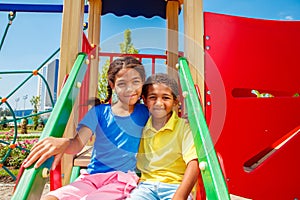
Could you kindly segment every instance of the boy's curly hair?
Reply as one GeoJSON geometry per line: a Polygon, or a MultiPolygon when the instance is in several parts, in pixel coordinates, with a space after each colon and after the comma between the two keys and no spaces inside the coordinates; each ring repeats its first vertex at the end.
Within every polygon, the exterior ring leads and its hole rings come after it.
{"type": "Polygon", "coordinates": [[[179,88],[177,82],[172,78],[168,75],[163,73],[159,73],[155,74],[151,75],[153,76],[148,77],[146,81],[143,86],[142,93],[143,96],[146,97],[147,97],[148,93],[148,89],[151,85],[155,84],[159,84],[160,83],[164,84],[169,87],[172,91],[172,96],[173,94],[174,99],[178,99],[177,98],[179,94],[179,88]]]}

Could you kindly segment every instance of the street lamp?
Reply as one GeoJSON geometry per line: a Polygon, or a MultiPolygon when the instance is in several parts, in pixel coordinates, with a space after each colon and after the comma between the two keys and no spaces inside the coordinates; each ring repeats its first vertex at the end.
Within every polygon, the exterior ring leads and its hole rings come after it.
{"type": "Polygon", "coordinates": [[[19,97],[15,99],[16,105],[15,106],[15,110],[19,109],[18,108],[18,103],[20,99],[19,97]]]}
{"type": "Polygon", "coordinates": [[[23,96],[24,103],[24,107],[23,116],[25,115],[25,106],[26,100],[28,97],[27,93],[26,95],[23,96]]]}

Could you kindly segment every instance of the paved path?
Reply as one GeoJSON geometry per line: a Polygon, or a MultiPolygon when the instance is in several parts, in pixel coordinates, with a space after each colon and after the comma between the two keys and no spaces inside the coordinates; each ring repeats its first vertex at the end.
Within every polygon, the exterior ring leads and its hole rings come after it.
{"type": "MultiPolygon", "coordinates": [[[[2,183],[0,183],[0,200],[10,200],[12,196],[13,189],[15,184],[11,183],[6,184],[2,183]]],[[[45,187],[43,194],[44,194],[48,193],[50,188],[49,184],[46,184],[45,187]]]]}

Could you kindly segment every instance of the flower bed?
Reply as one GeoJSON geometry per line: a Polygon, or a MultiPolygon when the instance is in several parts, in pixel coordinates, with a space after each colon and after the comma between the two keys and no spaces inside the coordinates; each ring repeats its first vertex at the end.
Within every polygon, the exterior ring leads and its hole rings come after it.
{"type": "Polygon", "coordinates": [[[0,133],[0,164],[2,164],[6,167],[12,167],[16,169],[18,169],[21,165],[23,161],[27,156],[29,154],[30,150],[34,144],[38,141],[39,135],[40,134],[18,134],[16,139],[15,141],[17,142],[13,142],[15,138],[14,131],[12,128],[10,131],[0,133]],[[11,151],[8,156],[7,154],[11,148],[11,151]]]}

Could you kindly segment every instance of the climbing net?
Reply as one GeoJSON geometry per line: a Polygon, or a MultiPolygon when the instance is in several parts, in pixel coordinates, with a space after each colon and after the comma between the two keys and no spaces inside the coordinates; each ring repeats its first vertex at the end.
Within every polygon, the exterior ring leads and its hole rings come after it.
{"type": "Polygon", "coordinates": [[[4,32],[3,36],[1,40],[0,47],[0,51],[1,51],[4,41],[8,32],[9,28],[12,24],[12,23],[16,16],[16,12],[11,11],[10,13],[9,11],[8,18],[8,22],[4,32]]]}
{"type": "MultiPolygon", "coordinates": [[[[1,149],[5,149],[7,151],[4,155],[0,153],[0,168],[4,169],[15,181],[17,179],[12,172],[11,172],[7,166],[9,161],[10,157],[14,156],[14,149],[19,150],[18,152],[22,154],[25,159],[26,155],[31,151],[27,148],[33,141],[26,140],[22,141],[18,141],[18,121],[32,117],[41,115],[52,111],[52,108],[46,111],[38,112],[27,115],[21,117],[17,117],[9,102],[13,94],[14,94],[26,83],[34,76],[39,76],[45,85],[53,108],[54,102],[49,85],[47,81],[43,75],[39,73],[39,70],[45,66],[61,49],[58,49],[48,58],[36,69],[32,71],[6,71],[0,72],[0,75],[23,74],[29,74],[15,89],[6,96],[0,96],[0,107],[3,103],[7,107],[12,116],[12,119],[2,119],[0,122],[0,126],[3,127],[3,125],[13,122],[13,126],[14,128],[5,133],[5,138],[0,139],[0,145],[1,149]]],[[[8,17],[9,21],[7,25],[3,36],[1,42],[0,47],[0,51],[2,47],[9,28],[13,21],[16,16],[16,12],[9,12],[8,17]]]]}
{"type": "MultiPolygon", "coordinates": [[[[9,168],[6,166],[11,165],[9,160],[16,154],[22,154],[23,159],[28,155],[30,151],[28,147],[32,146],[32,143],[36,141],[32,140],[21,140],[19,136],[18,129],[18,125],[17,121],[26,120],[31,117],[38,116],[47,113],[51,112],[54,106],[54,102],[49,85],[48,85],[47,81],[43,75],[39,73],[39,70],[45,66],[45,64],[49,62],[61,49],[58,49],[47,59],[36,69],[32,71],[0,71],[0,80],[2,75],[21,74],[29,74],[29,76],[22,81],[12,92],[5,96],[1,96],[0,92],[0,107],[2,104],[7,107],[12,116],[12,119],[4,119],[0,120],[0,127],[4,127],[2,126],[9,123],[13,123],[13,128],[4,134],[5,136],[0,137],[0,146],[2,150],[0,153],[0,168],[4,169],[15,181],[16,178],[9,168]],[[17,116],[9,102],[10,98],[26,83],[35,76],[39,76],[43,82],[46,87],[47,92],[52,105],[52,108],[45,111],[34,113],[20,117],[17,116]],[[6,149],[6,153],[4,155],[3,153],[6,149]]],[[[16,12],[12,11],[8,13],[8,22],[1,41],[0,46],[0,52],[8,32],[9,28],[12,24],[12,23],[16,16],[16,12]]],[[[89,27],[87,22],[83,24],[83,30],[85,30],[89,27]]]]}

